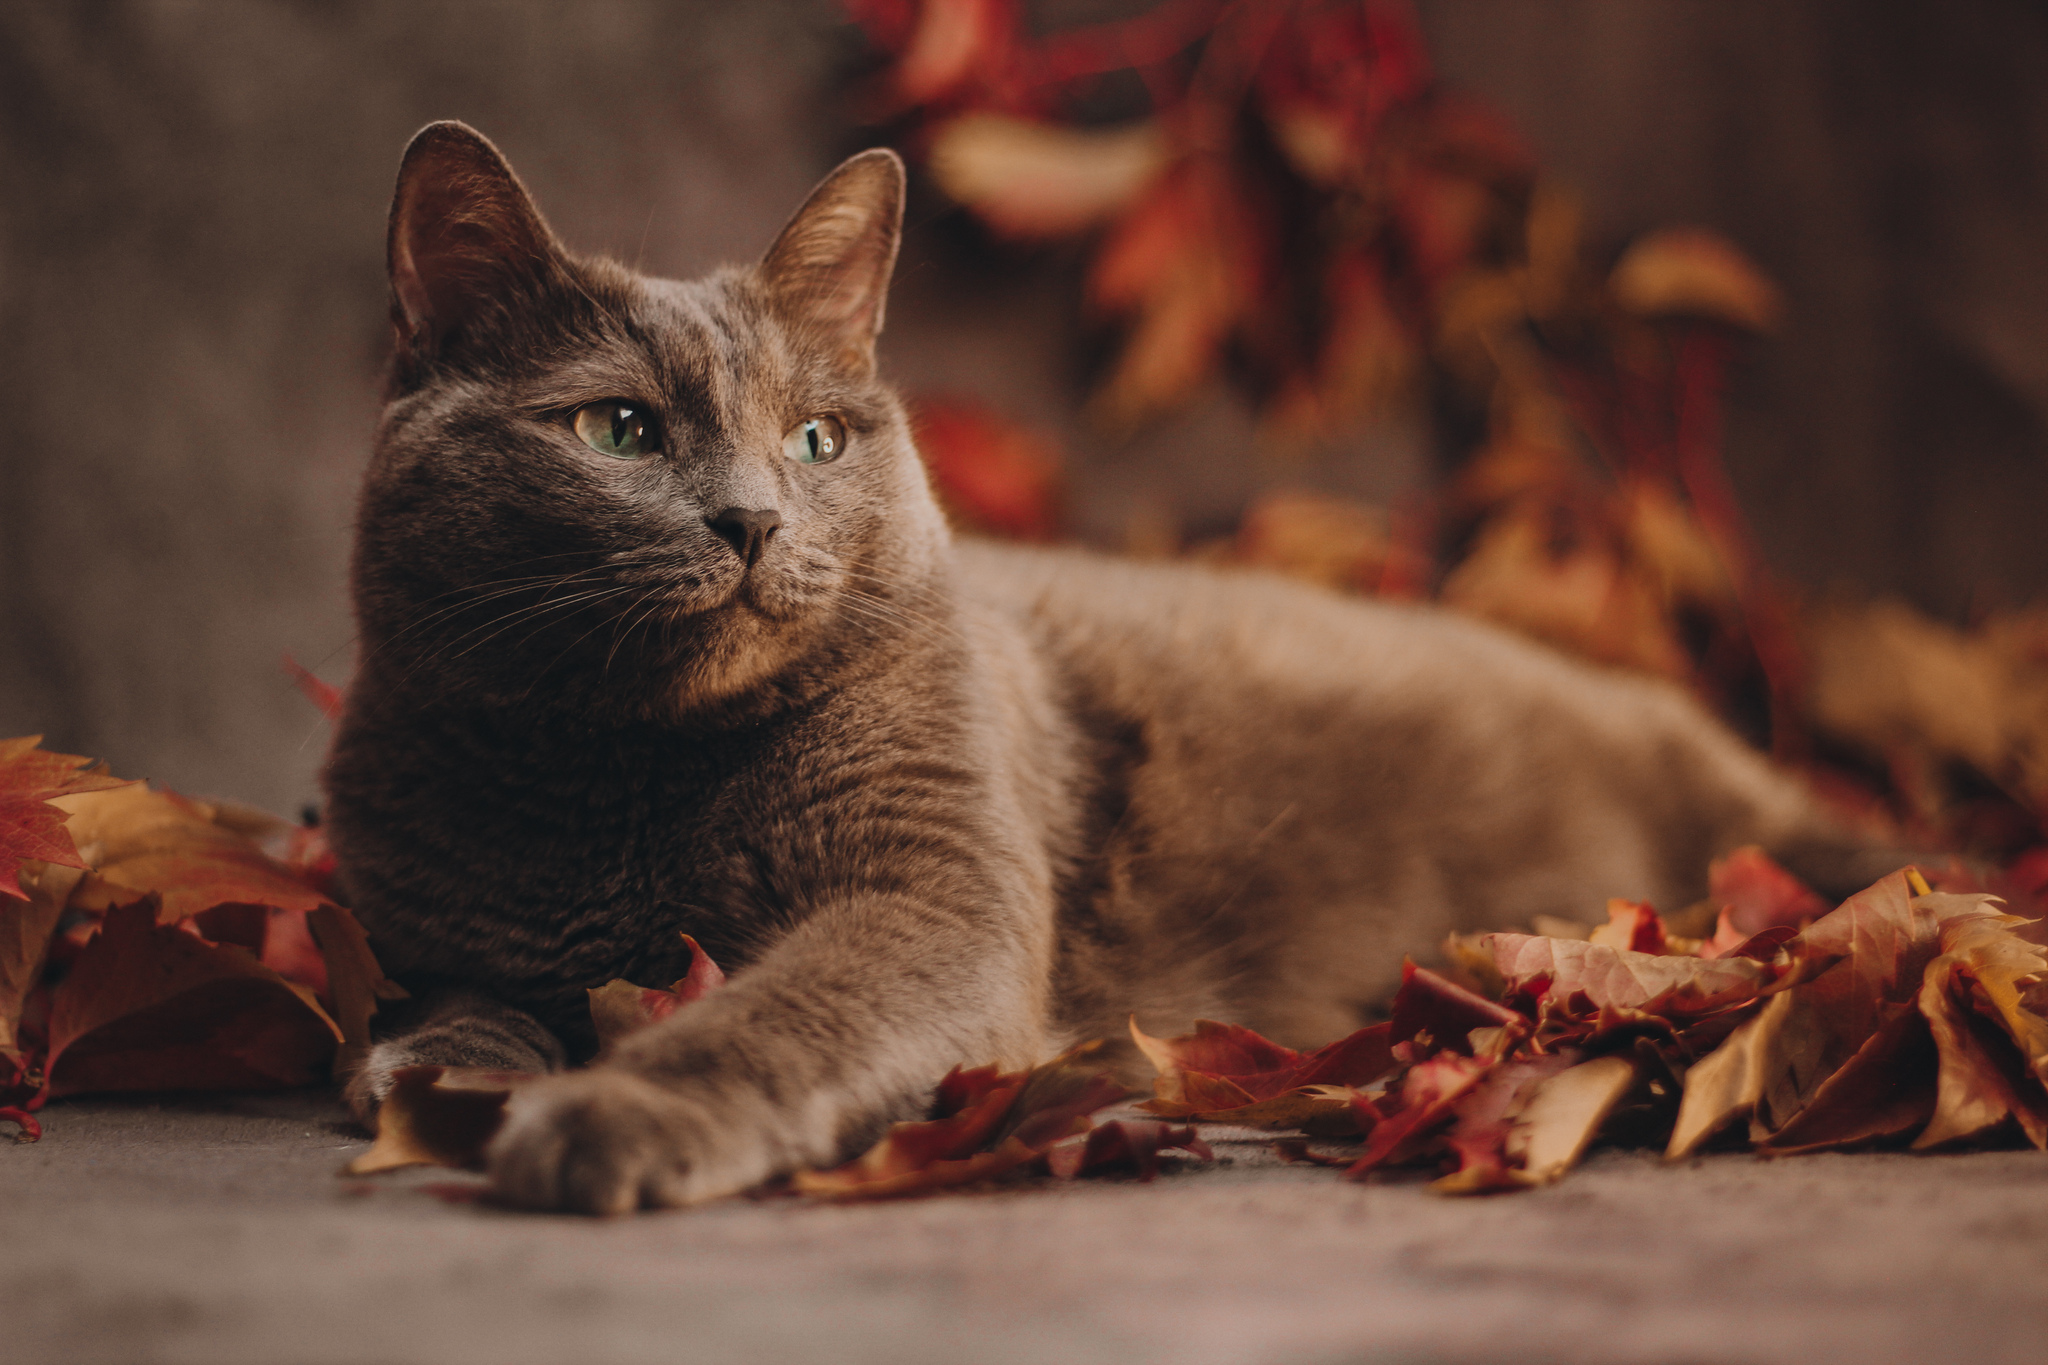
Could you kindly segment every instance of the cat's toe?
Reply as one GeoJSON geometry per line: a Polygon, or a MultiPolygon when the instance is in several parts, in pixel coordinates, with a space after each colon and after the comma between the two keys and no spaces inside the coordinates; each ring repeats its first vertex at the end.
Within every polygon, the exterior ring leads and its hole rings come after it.
{"type": "Polygon", "coordinates": [[[533,1209],[620,1216],[641,1207],[675,1206],[703,1196],[691,1189],[692,1154],[707,1147],[703,1128],[685,1101],[648,1081],[623,1071],[600,1069],[551,1077],[518,1090],[508,1103],[505,1122],[486,1153],[493,1194],[504,1202],[533,1209]]]}
{"type": "Polygon", "coordinates": [[[377,1114],[394,1083],[394,1072],[420,1061],[403,1041],[389,1041],[373,1045],[344,1080],[343,1097],[356,1120],[367,1127],[374,1128],[377,1114]]]}

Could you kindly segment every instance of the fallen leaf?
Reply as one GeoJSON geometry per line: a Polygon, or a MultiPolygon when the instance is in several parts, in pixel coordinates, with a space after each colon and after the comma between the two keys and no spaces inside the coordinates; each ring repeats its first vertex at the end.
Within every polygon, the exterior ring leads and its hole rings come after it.
{"type": "Polygon", "coordinates": [[[1680,1109],[1665,1151],[1666,1160],[1675,1161],[1691,1155],[1706,1141],[1739,1119],[1748,1118],[1754,1111],[1763,1089],[1763,1054],[1769,1049],[1792,1004],[1790,992],[1773,996],[1759,1013],[1741,1023],[1720,1046],[1686,1072],[1680,1109]]]}
{"type": "Polygon", "coordinates": [[[1656,955],[1669,954],[1670,948],[1663,923],[1650,903],[1611,899],[1607,903],[1609,923],[1593,929],[1585,941],[1600,946],[1656,955]]]}
{"type": "Polygon", "coordinates": [[[1591,1060],[1557,1073],[1536,1086],[1506,1142],[1507,1155],[1520,1162],[1524,1179],[1533,1184],[1550,1183],[1562,1177],[1583,1155],[1604,1121],[1638,1079],[1634,1061],[1616,1054],[1591,1060]]]}
{"type": "Polygon", "coordinates": [[[1205,1020],[1196,1021],[1196,1033],[1169,1040],[1156,1039],[1140,1031],[1133,1017],[1129,1028],[1136,1044],[1158,1071],[1154,1098],[1142,1106],[1163,1117],[1185,1117],[1243,1111],[1247,1106],[1277,1099],[1312,1085],[1356,1086],[1368,1083],[1393,1070],[1392,1023],[1369,1026],[1312,1052],[1300,1053],[1273,1043],[1249,1029],[1205,1020]]]}
{"type": "Polygon", "coordinates": [[[133,904],[114,907],[52,996],[44,1091],[50,1096],[125,1090],[219,1089],[305,1085],[325,1075],[343,1032],[309,990],[272,972],[242,947],[210,943],[174,925],[162,924],[154,896],[133,904]]]}
{"type": "Polygon", "coordinates": [[[539,1074],[429,1065],[402,1068],[394,1072],[392,1088],[377,1112],[377,1131],[373,1147],[344,1166],[342,1175],[361,1176],[414,1165],[435,1165],[461,1169],[482,1169],[484,1149],[503,1123],[505,1104],[513,1090],[540,1078],[539,1074]]]}
{"type": "Polygon", "coordinates": [[[1713,860],[1709,869],[1709,898],[1724,907],[1728,925],[1745,937],[1779,926],[1799,927],[1830,912],[1826,901],[1769,857],[1759,846],[1740,847],[1724,857],[1713,860]]]}
{"type": "Polygon", "coordinates": [[[1853,1055],[1815,1091],[1810,1101],[1785,1125],[1756,1146],[1765,1155],[1792,1155],[1823,1150],[1851,1148],[1919,1132],[1934,1114],[1939,1056],[1926,1017],[1915,1004],[1887,1005],[1884,1021],[1853,1055]]]}
{"type": "MultiPolygon", "coordinates": [[[[1180,1116],[1204,1123],[1225,1124],[1269,1130],[1298,1130],[1316,1137],[1342,1137],[1363,1132],[1354,1102],[1359,1093],[1349,1085],[1310,1085],[1267,1099],[1234,1108],[1215,1110],[1195,1110],[1180,1116]]],[[[1163,1112],[1173,1106],[1163,1106],[1151,1112],[1163,1112]]]]}
{"type": "MultiPolygon", "coordinates": [[[[1486,999],[1409,960],[1404,960],[1402,982],[1392,1003],[1389,1036],[1391,1043],[1402,1043],[1426,1037],[1439,1046],[1471,1054],[1468,1036],[1473,1030],[1497,1028],[1526,1029],[1527,1021],[1523,1015],[1486,999]]],[[[1368,1076],[1353,1084],[1377,1078],[1368,1076]]]]}
{"type": "Polygon", "coordinates": [[[1349,1178],[1360,1179],[1382,1166],[1401,1163],[1421,1153],[1425,1144],[1436,1136],[1435,1130],[1450,1119],[1456,1105],[1495,1064],[1445,1051],[1412,1066],[1403,1079],[1398,1099],[1399,1108],[1372,1126],[1365,1149],[1346,1171],[1349,1178]]]}
{"type": "Polygon", "coordinates": [[[1051,1145],[1088,1128],[1087,1115],[1125,1097],[1125,1088],[1090,1065],[1104,1047],[1100,1040],[1072,1050],[1030,1072],[1004,1073],[994,1066],[965,1070],[956,1067],[940,1084],[931,1120],[893,1124],[884,1137],[857,1160],[829,1171],[803,1170],[791,1177],[797,1193],[832,1199],[890,1198],[985,1180],[1019,1169],[1039,1159],[1051,1145]]]}
{"type": "Polygon", "coordinates": [[[1057,1178],[1068,1179],[1092,1170],[1126,1166],[1134,1169],[1140,1180],[1149,1181],[1157,1174],[1159,1151],[1178,1148],[1204,1161],[1214,1161],[1214,1152],[1198,1135],[1195,1126],[1175,1126],[1159,1120],[1110,1120],[1091,1129],[1084,1137],[1053,1146],[1044,1154],[1049,1169],[1057,1178]]]}
{"type": "Polygon", "coordinates": [[[68,898],[85,873],[81,869],[50,862],[26,862],[17,866],[18,885],[28,896],[24,903],[0,896],[0,1060],[10,1061],[18,1072],[23,1063],[16,1032],[27,996],[40,980],[52,938],[68,898]]]}
{"type": "Polygon", "coordinates": [[[150,894],[158,896],[163,923],[173,923],[226,904],[262,906],[303,913],[329,902],[326,897],[234,829],[214,822],[212,806],[137,784],[115,789],[59,798],[59,805],[70,814],[69,827],[92,870],[71,898],[73,909],[100,910],[150,894]]]}
{"type": "Polygon", "coordinates": [[[108,775],[90,759],[40,750],[40,735],[0,740],[0,895],[20,900],[29,898],[16,878],[24,863],[39,862],[80,869],[88,867],[66,827],[69,811],[52,803],[59,798],[137,785],[108,775]]]}
{"type": "Polygon", "coordinates": [[[405,999],[408,992],[384,976],[368,945],[367,935],[351,912],[334,904],[321,904],[306,914],[305,922],[324,962],[327,998],[343,1039],[331,1069],[338,1077],[351,1074],[372,1043],[370,1024],[380,1003],[405,999]]]}
{"type": "MultiPolygon", "coordinates": [[[[2041,951],[2006,932],[2018,919],[2000,914],[1963,914],[1941,924],[1942,955],[1928,965],[1917,999],[1919,1011],[1926,1017],[1940,1058],[1934,1115],[1912,1145],[1917,1151],[1975,1137],[2011,1118],[2036,1148],[2048,1147],[2048,1099],[2030,1066],[2033,1059],[2017,1051],[2012,1040],[1971,1007],[1985,977],[2001,982],[2003,995],[2018,978],[2038,976],[2044,963],[2041,951]]],[[[2023,1038],[2039,1042],[2048,1024],[2021,1007],[2012,1000],[2023,1038]]],[[[1927,897],[1915,901],[1984,902],[1988,897],[1927,897]]],[[[1992,1018],[2003,1024],[2002,1011],[1993,1010],[1992,1018]]]]}
{"type": "Polygon", "coordinates": [[[984,404],[955,397],[921,397],[912,408],[915,439],[943,507],[956,525],[969,531],[1028,541],[1052,540],[1059,528],[1064,479],[1062,455],[1055,441],[1000,415],[984,404]]]}
{"type": "Polygon", "coordinates": [[[617,978],[587,992],[593,1025],[601,1045],[609,1045],[618,1038],[667,1017],[681,1007],[700,998],[724,983],[725,976],[692,936],[681,935],[691,954],[691,963],[685,977],[675,982],[670,989],[643,988],[617,978]]]}
{"type": "Polygon", "coordinates": [[[1524,1188],[1531,1182],[1522,1169],[1509,1158],[1508,1147],[1516,1122],[1532,1094],[1546,1081],[1579,1060],[1575,1050],[1517,1058],[1495,1066],[1458,1104],[1446,1144],[1459,1163],[1455,1170],[1433,1182],[1432,1189],[1442,1194],[1472,1194],[1524,1188]]]}
{"type": "Polygon", "coordinates": [[[1739,1005],[1766,991],[1785,974],[1778,966],[1745,958],[1705,960],[1686,956],[1663,956],[1606,947],[1590,942],[1500,932],[1486,937],[1511,994],[1566,1003],[1582,995],[1594,1010],[1626,1010],[1677,1018],[1702,1016],[1739,1005]]]}

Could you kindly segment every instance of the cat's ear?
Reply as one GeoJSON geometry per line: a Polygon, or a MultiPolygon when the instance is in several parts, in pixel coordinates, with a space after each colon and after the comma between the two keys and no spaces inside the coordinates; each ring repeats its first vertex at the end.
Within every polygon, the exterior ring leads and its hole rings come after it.
{"type": "Polygon", "coordinates": [[[779,311],[805,329],[825,336],[855,368],[872,369],[875,341],[882,327],[886,295],[901,236],[905,193],[905,173],[902,161],[892,150],[877,148],[853,156],[822,181],[786,226],[759,266],[760,275],[779,311]]]}
{"type": "Polygon", "coordinates": [[[402,350],[417,359],[429,356],[482,309],[543,294],[565,271],[562,250],[506,159],[484,135],[458,121],[430,123],[413,138],[404,155],[388,223],[387,254],[394,320],[402,350]]]}

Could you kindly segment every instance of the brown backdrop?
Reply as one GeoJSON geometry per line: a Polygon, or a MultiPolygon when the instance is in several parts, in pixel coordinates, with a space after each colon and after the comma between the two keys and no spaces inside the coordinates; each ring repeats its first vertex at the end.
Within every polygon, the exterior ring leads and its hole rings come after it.
{"type": "MultiPolygon", "coordinates": [[[[613,3],[41,4],[0,5],[0,735],[45,730],[54,746],[111,757],[119,771],[289,809],[310,797],[325,730],[280,671],[286,652],[340,681],[350,658],[342,578],[351,495],[366,449],[384,340],[380,231],[391,175],[406,136],[432,117],[465,117],[501,141],[567,239],[675,274],[755,254],[812,180],[863,136],[845,117],[861,47],[829,2],[613,3]]],[[[2048,19],[2022,0],[1912,6],[1855,0],[1434,0],[1423,12],[1445,74],[1501,103],[1588,202],[1601,241],[1677,220],[1724,229],[1786,286],[1792,318],[1745,374],[1731,435],[1732,471],[1771,558],[1798,580],[1896,590],[1953,617],[2048,585],[2048,19]]],[[[1370,496],[1422,476],[1426,439],[1384,440],[1308,470],[1246,458],[1244,413],[1222,396],[1128,445],[1109,446],[1077,421],[1070,252],[998,257],[963,249],[942,205],[921,195],[884,359],[909,388],[966,390],[1067,437],[1075,451],[1074,522],[1084,535],[1112,541],[1135,507],[1157,505],[1196,527],[1226,521],[1258,486],[1305,480],[1370,496]]]]}

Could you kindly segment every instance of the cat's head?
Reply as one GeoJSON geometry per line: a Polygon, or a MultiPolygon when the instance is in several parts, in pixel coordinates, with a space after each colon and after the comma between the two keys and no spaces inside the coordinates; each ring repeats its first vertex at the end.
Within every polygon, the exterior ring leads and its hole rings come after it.
{"type": "Polygon", "coordinates": [[[388,256],[397,347],[388,402],[361,504],[353,577],[368,675],[485,699],[538,699],[654,717],[781,686],[787,688],[930,616],[924,598],[947,539],[899,403],[876,376],[875,345],[900,232],[905,177],[899,159],[882,149],[855,156],[822,182],[758,263],[685,283],[643,276],[609,260],[574,256],[559,244],[502,155],[481,135],[459,123],[435,123],[416,135],[404,158],[388,228],[388,256]]]}

